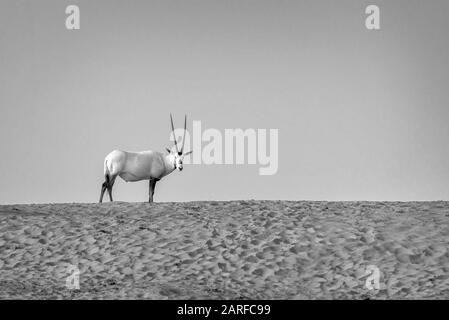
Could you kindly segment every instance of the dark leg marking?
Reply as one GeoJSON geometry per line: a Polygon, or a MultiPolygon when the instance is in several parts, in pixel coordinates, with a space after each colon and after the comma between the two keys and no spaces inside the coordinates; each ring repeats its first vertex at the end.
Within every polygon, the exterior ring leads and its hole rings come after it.
{"type": "Polygon", "coordinates": [[[115,180],[116,177],[109,177],[109,175],[105,175],[105,181],[102,185],[99,203],[102,203],[104,194],[107,189],[109,197],[109,198],[111,202],[113,201],[112,196],[112,188],[114,184],[115,180]]]}
{"type": "Polygon", "coordinates": [[[103,197],[105,192],[107,188],[107,182],[105,181],[102,185],[101,189],[101,193],[99,201],[99,203],[102,203],[103,197]]]}
{"type": "Polygon", "coordinates": [[[152,203],[153,201],[153,197],[155,189],[156,182],[160,179],[154,179],[154,178],[149,180],[149,203],[152,203]]]}
{"type": "Polygon", "coordinates": [[[115,177],[107,177],[108,187],[109,188],[107,188],[110,201],[113,202],[112,193],[112,189],[115,182],[115,178],[117,177],[113,176],[115,177]]]}

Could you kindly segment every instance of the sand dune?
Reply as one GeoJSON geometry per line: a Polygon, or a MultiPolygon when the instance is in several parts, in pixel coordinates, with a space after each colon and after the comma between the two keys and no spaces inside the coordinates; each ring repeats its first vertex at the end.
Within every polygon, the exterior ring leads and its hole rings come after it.
{"type": "Polygon", "coordinates": [[[233,201],[232,202],[138,203],[15,205],[0,206],[0,299],[200,299],[247,299],[251,298],[272,299],[399,299],[426,298],[449,299],[449,202],[335,202],[233,201]],[[368,265],[375,265],[380,271],[380,288],[371,290],[366,287],[368,265]],[[80,289],[67,289],[68,265],[76,265],[80,271],[80,289]]]}

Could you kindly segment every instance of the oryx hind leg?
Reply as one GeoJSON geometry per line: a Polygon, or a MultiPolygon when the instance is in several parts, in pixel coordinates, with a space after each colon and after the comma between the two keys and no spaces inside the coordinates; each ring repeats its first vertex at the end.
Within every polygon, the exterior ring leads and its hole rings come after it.
{"type": "Polygon", "coordinates": [[[115,182],[116,175],[111,177],[107,176],[106,181],[107,179],[107,187],[109,198],[111,202],[113,201],[112,194],[112,189],[115,182]]]}
{"type": "Polygon", "coordinates": [[[101,192],[100,196],[99,203],[102,203],[105,191],[108,190],[110,201],[113,201],[112,196],[112,188],[114,184],[115,180],[115,177],[111,178],[109,175],[105,175],[105,181],[102,185],[101,192]]]}
{"type": "Polygon", "coordinates": [[[100,200],[99,198],[99,203],[102,203],[103,197],[105,192],[107,188],[107,184],[105,181],[102,185],[101,189],[100,200]]]}

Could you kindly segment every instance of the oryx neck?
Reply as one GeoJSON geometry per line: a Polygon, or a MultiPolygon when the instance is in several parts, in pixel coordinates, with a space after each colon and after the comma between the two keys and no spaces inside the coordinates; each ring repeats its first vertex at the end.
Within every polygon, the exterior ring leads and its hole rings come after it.
{"type": "Polygon", "coordinates": [[[175,156],[172,154],[168,154],[166,157],[167,168],[170,173],[176,169],[175,162],[175,156]]]}

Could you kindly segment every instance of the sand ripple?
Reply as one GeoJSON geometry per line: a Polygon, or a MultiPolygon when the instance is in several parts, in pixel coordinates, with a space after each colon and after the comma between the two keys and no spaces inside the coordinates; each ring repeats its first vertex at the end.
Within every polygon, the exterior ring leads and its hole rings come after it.
{"type": "Polygon", "coordinates": [[[188,299],[203,298],[244,299],[248,298],[285,299],[342,299],[347,298],[366,299],[449,298],[449,202],[304,202],[268,201],[234,201],[230,202],[207,202],[139,204],[131,203],[20,205],[0,206],[0,299],[20,298],[121,299],[188,299]],[[365,284],[368,276],[366,270],[371,264],[380,270],[380,289],[368,290],[365,284]],[[65,287],[70,264],[80,269],[80,290],[70,290],[65,287]]]}

